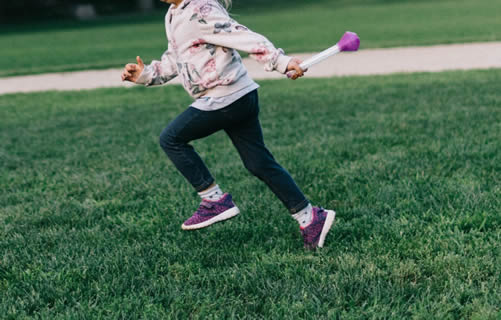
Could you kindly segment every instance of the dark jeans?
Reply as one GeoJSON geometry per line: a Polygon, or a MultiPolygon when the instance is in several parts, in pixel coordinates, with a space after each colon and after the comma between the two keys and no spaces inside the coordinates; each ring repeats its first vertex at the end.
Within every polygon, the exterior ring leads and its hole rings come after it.
{"type": "Polygon", "coordinates": [[[230,138],[237,150],[246,168],[254,175],[261,179],[283,203],[291,213],[295,213],[307,207],[308,201],[299,189],[288,172],[279,165],[264,144],[261,126],[258,117],[259,109],[257,89],[244,96],[225,108],[213,111],[204,111],[191,107],[187,109],[169,124],[163,131],[160,137],[160,145],[176,167],[198,192],[204,190],[214,183],[214,179],[201,159],[188,142],[208,136],[220,130],[224,130],[230,138]]]}

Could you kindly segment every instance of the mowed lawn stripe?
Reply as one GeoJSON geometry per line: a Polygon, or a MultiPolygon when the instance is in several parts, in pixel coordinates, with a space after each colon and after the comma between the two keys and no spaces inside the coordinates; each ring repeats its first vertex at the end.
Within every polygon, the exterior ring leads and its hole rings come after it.
{"type": "Polygon", "coordinates": [[[191,102],[181,87],[116,89],[10,95],[0,96],[0,239],[0,313],[7,318],[37,317],[46,318],[233,318],[333,318],[338,315],[344,318],[464,318],[495,319],[499,316],[500,287],[501,129],[500,70],[288,81],[261,81],[261,118],[266,142],[280,163],[288,169],[313,203],[337,210],[337,221],[321,251],[315,253],[304,251],[297,224],[264,184],[246,172],[228,138],[221,132],[194,144],[222,187],[232,193],[242,212],[239,217],[199,232],[182,232],[180,225],[198,205],[197,195],[166,159],[157,142],[162,128],[191,102]]]}

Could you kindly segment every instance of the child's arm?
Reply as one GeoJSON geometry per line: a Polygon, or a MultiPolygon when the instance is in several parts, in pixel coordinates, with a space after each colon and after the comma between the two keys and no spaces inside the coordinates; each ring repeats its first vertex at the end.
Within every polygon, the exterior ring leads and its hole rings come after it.
{"type": "Polygon", "coordinates": [[[138,64],[130,64],[126,65],[122,78],[123,81],[127,80],[139,84],[143,84],[147,86],[162,85],[174,78],[178,75],[176,66],[168,49],[162,56],[161,61],[152,61],[150,65],[145,66],[142,60],[138,56],[137,58],[138,64]]]}
{"type": "Polygon", "coordinates": [[[265,37],[250,30],[229,17],[225,11],[220,7],[209,2],[210,9],[210,13],[202,19],[193,18],[191,22],[196,24],[201,31],[203,40],[208,43],[226,47],[232,48],[249,53],[250,57],[264,64],[266,71],[272,71],[276,70],[282,73],[289,71],[289,63],[296,64],[291,58],[285,55],[283,50],[275,48],[273,44],[265,37]]]}

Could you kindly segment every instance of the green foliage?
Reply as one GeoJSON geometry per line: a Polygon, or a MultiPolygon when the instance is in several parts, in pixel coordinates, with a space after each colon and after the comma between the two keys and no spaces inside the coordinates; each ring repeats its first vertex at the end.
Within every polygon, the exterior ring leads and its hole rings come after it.
{"type": "MultiPolygon", "coordinates": [[[[346,30],[356,31],[362,39],[361,48],[408,46],[501,40],[501,29],[499,25],[499,15],[501,4],[500,0],[419,1],[329,1],[293,3],[279,7],[240,5],[235,0],[234,18],[267,37],[288,53],[320,51],[334,44],[346,30]]],[[[91,22],[76,22],[66,21],[42,24],[6,26],[0,36],[2,47],[0,54],[0,76],[114,67],[119,68],[129,62],[134,62],[137,55],[141,55],[147,62],[160,57],[167,47],[163,22],[164,11],[145,16],[127,16],[107,18],[91,22]]]]}
{"type": "Polygon", "coordinates": [[[228,138],[220,132],[194,144],[225,191],[231,191],[243,213],[236,218],[197,232],[183,232],[179,227],[198,205],[199,198],[161,152],[157,139],[164,126],[191,102],[181,87],[115,89],[75,92],[54,92],[0,96],[0,255],[0,315],[8,320],[28,317],[50,319],[89,318],[157,319],[162,318],[271,318],[275,319],[334,318],[500,319],[501,166],[501,97],[499,93],[501,71],[426,74],[288,81],[265,81],[261,83],[261,117],[266,143],[280,163],[287,168],[313,203],[338,210],[337,220],[322,251],[304,252],[297,224],[268,189],[245,170],[228,138]]]}
{"type": "MultiPolygon", "coordinates": [[[[137,0],[50,0],[17,0],[15,1],[5,1],[0,4],[0,16],[2,19],[2,23],[8,22],[13,23],[22,23],[32,20],[41,21],[50,19],[73,18],[72,10],[75,6],[84,4],[86,5],[90,4],[94,7],[98,14],[117,14],[127,12],[132,12],[138,10],[137,0]]],[[[158,6],[160,6],[160,1],[153,1],[158,6]]]]}

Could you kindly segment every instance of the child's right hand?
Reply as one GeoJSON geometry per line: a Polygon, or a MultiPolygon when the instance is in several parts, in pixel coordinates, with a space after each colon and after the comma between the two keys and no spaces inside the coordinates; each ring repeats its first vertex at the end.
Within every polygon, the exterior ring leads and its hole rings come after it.
{"type": "Polygon", "coordinates": [[[136,57],[137,63],[138,64],[127,64],[124,69],[121,77],[123,82],[124,81],[130,81],[135,83],[138,79],[144,69],[144,64],[142,60],[139,56],[136,57]]]}

